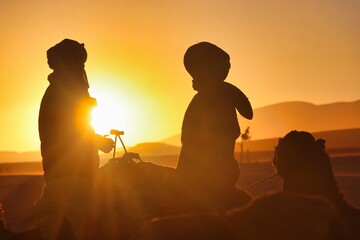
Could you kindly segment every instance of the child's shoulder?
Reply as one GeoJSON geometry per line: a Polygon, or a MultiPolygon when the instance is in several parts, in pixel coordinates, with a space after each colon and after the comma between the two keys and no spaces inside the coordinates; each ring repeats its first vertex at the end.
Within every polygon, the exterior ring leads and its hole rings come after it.
{"type": "Polygon", "coordinates": [[[227,82],[223,82],[221,86],[221,90],[225,92],[227,94],[231,94],[231,95],[235,94],[242,93],[242,92],[239,88],[234,85],[227,82]]]}

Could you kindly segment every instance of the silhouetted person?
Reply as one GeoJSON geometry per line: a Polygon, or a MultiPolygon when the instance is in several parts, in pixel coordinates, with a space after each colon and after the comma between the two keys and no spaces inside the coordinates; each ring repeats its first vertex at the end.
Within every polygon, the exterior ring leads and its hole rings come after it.
{"type": "Polygon", "coordinates": [[[325,198],[335,205],[336,209],[343,221],[343,225],[347,234],[350,239],[360,239],[360,210],[353,207],[346,201],[337,184],[332,168],[330,158],[325,149],[325,140],[321,139],[316,139],[308,132],[294,130],[285,135],[285,137],[279,139],[275,152],[275,156],[273,162],[278,174],[283,180],[283,190],[314,196],[319,196],[325,198]]]}
{"type": "Polygon", "coordinates": [[[240,129],[237,117],[237,111],[244,117],[248,119],[252,119],[253,113],[251,105],[244,93],[236,87],[224,81],[228,74],[230,67],[230,58],[228,54],[217,46],[207,42],[201,42],[188,48],[184,56],[184,64],[186,69],[193,79],[192,81],[193,89],[198,92],[193,98],[187,109],[183,120],[181,137],[182,145],[177,169],[182,179],[185,179],[185,185],[196,192],[198,188],[204,191],[216,193],[218,191],[234,187],[239,175],[238,163],[234,158],[234,153],[235,141],[240,135],[240,129]]]}
{"type": "Polygon", "coordinates": [[[39,116],[39,132],[41,143],[41,150],[44,175],[46,183],[41,197],[34,207],[34,218],[44,239],[57,239],[61,227],[66,226],[72,230],[77,239],[83,239],[87,210],[91,197],[94,177],[99,166],[98,148],[107,153],[113,148],[113,141],[95,134],[90,124],[90,111],[96,103],[95,99],[91,98],[88,92],[89,87],[84,66],[88,55],[83,45],[71,39],[65,39],[49,49],[47,53],[48,65],[54,71],[47,77],[50,83],[42,99],[39,116]]]}

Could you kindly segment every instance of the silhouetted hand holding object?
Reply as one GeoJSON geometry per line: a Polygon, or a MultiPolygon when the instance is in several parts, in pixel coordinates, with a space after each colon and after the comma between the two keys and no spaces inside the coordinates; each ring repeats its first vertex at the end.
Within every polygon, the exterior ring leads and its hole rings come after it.
{"type": "Polygon", "coordinates": [[[116,129],[111,129],[110,132],[110,134],[120,136],[120,135],[124,135],[124,131],[114,130],[116,129]]]}
{"type": "Polygon", "coordinates": [[[97,142],[98,146],[98,149],[105,153],[109,153],[114,147],[114,142],[111,138],[101,137],[103,136],[98,136],[97,142]]]}

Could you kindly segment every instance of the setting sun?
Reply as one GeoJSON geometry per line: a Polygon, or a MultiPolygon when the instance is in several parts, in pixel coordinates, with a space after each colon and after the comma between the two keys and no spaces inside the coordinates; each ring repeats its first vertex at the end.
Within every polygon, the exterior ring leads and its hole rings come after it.
{"type": "Polygon", "coordinates": [[[133,121],[134,118],[138,118],[140,116],[136,116],[136,111],[132,110],[133,103],[131,97],[126,96],[122,93],[117,93],[115,88],[109,89],[96,88],[92,93],[92,97],[96,98],[98,104],[94,108],[92,112],[92,116],[91,123],[96,133],[103,135],[108,134],[111,129],[115,129],[127,131],[136,128],[136,121],[133,121]]]}
{"type": "Polygon", "coordinates": [[[119,106],[119,102],[116,98],[106,95],[99,95],[97,101],[97,106],[93,109],[92,114],[92,121],[91,123],[96,132],[103,135],[109,133],[110,129],[114,128],[123,129],[129,127],[127,119],[123,117],[121,113],[118,109],[123,109],[127,107],[125,105],[119,106]]]}
{"type": "Polygon", "coordinates": [[[90,88],[91,96],[97,100],[97,106],[93,109],[91,123],[96,133],[103,135],[109,134],[111,129],[117,129],[125,132],[124,140],[126,145],[133,145],[142,140],[149,139],[150,134],[146,131],[146,124],[144,124],[144,119],[151,119],[152,111],[148,110],[153,108],[147,106],[151,100],[134,90],[130,84],[132,81],[120,77],[115,74],[96,74],[90,78],[94,84],[90,88]],[[114,87],[113,82],[118,82],[118,87],[114,87]],[[103,83],[105,82],[109,83],[108,85],[103,83]],[[97,85],[100,81],[101,84],[97,85]]]}

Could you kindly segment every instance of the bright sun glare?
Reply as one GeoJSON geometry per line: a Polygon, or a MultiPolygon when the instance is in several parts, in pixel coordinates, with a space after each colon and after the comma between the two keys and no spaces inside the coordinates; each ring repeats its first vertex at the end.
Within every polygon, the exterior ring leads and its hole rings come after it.
{"type": "Polygon", "coordinates": [[[105,75],[92,77],[95,79],[102,79],[102,81],[94,81],[89,90],[92,97],[97,98],[97,106],[93,110],[91,123],[96,133],[103,135],[109,134],[111,129],[117,129],[125,132],[124,139],[126,145],[131,146],[143,141],[153,141],[152,139],[157,138],[160,131],[148,125],[158,117],[157,109],[155,108],[151,98],[145,96],[138,90],[121,83],[127,83],[130,81],[124,81],[115,76],[109,76],[105,75]]]}
{"type": "Polygon", "coordinates": [[[97,106],[93,109],[92,114],[92,119],[91,123],[96,133],[103,135],[108,134],[112,128],[113,129],[124,130],[132,127],[131,123],[123,112],[127,112],[130,107],[126,105],[126,101],[118,98],[110,93],[103,93],[97,92],[94,96],[97,100],[97,106]]]}
{"type": "MultiPolygon", "coordinates": [[[[116,127],[114,127],[117,122],[118,125],[120,121],[115,121],[116,118],[118,118],[116,111],[112,110],[112,108],[108,107],[104,107],[104,104],[98,103],[98,106],[95,107],[92,112],[92,119],[91,123],[93,127],[96,132],[103,135],[109,133],[110,129],[114,128],[116,127]]],[[[105,104],[105,105],[110,106],[109,104],[105,104]]],[[[105,103],[107,102],[105,101],[101,101],[105,103]]],[[[123,125],[124,124],[119,124],[121,125],[123,125]]]]}

